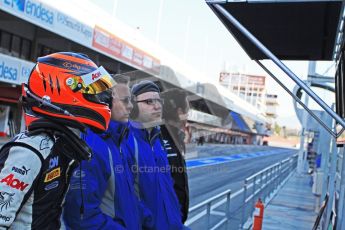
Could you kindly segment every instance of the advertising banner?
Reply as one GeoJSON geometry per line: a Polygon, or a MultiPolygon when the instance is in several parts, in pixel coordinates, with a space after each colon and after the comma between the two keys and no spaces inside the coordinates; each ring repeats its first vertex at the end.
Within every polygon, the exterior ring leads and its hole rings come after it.
{"type": "Polygon", "coordinates": [[[220,72],[222,73],[220,73],[219,82],[223,83],[227,83],[233,85],[239,84],[242,85],[252,85],[265,87],[265,76],[249,75],[237,73],[220,72]]]}
{"type": "Polygon", "coordinates": [[[141,50],[129,44],[123,40],[112,34],[106,30],[96,25],[94,29],[93,37],[92,46],[125,62],[136,66],[140,69],[145,69],[151,72],[155,73],[159,73],[159,68],[160,64],[159,60],[154,58],[148,54],[141,50]]]}
{"type": "Polygon", "coordinates": [[[80,44],[91,47],[93,30],[92,28],[69,16],[60,12],[56,12],[56,22],[55,26],[56,30],[57,31],[64,36],[80,44]]]}
{"type": "Polygon", "coordinates": [[[0,81],[12,84],[19,85],[24,82],[27,82],[30,73],[35,64],[30,62],[24,61],[20,59],[9,56],[2,54],[0,54],[0,81]]]}
{"type": "Polygon", "coordinates": [[[146,70],[155,74],[159,73],[160,61],[136,47],[105,30],[96,25],[94,29],[71,16],[41,2],[36,0],[0,0],[0,8],[5,11],[16,16],[48,30],[63,36],[71,40],[87,47],[101,51],[125,63],[141,69],[146,70]]]}
{"type": "Polygon", "coordinates": [[[54,10],[47,6],[37,1],[31,0],[2,0],[1,3],[1,8],[6,11],[10,13],[12,13],[31,22],[40,26],[44,26],[50,28],[54,25],[55,17],[56,17],[56,13],[54,10]]]}
{"type": "Polygon", "coordinates": [[[92,37],[92,33],[93,29],[70,16],[64,14],[38,1],[32,0],[1,0],[0,5],[1,9],[13,14],[30,22],[46,29],[59,34],[67,38],[84,45],[91,47],[92,37]]]}

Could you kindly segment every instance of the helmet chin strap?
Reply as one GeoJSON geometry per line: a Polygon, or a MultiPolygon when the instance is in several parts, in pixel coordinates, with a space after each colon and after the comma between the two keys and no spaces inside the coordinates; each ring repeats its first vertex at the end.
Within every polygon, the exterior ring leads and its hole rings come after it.
{"type": "MultiPolygon", "coordinates": [[[[46,98],[41,98],[37,96],[30,92],[31,91],[27,89],[26,91],[25,89],[25,93],[29,96],[35,100],[40,103],[41,106],[46,106],[54,109],[58,111],[59,112],[71,117],[75,117],[75,116],[66,110],[62,108],[51,103],[50,99],[49,98],[45,99],[46,98]]],[[[77,120],[72,120],[77,123],[82,127],[84,131],[87,130],[88,127],[84,124],[77,120]]]]}
{"type": "Polygon", "coordinates": [[[45,99],[38,97],[30,92],[29,90],[26,90],[26,94],[28,95],[37,101],[40,102],[41,105],[47,106],[52,108],[68,116],[70,116],[74,117],[74,115],[73,115],[66,110],[63,109],[57,106],[52,104],[49,99],[45,99]]]}

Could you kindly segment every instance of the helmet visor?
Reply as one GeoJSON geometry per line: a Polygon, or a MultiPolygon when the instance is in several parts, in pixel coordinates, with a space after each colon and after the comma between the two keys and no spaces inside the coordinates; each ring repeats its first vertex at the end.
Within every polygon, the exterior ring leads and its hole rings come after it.
{"type": "Polygon", "coordinates": [[[92,95],[100,93],[113,87],[117,84],[116,83],[109,73],[101,66],[102,67],[100,67],[94,71],[87,74],[85,74],[79,77],[71,78],[67,79],[67,83],[71,88],[75,92],[79,91],[84,94],[92,94],[92,95]]]}

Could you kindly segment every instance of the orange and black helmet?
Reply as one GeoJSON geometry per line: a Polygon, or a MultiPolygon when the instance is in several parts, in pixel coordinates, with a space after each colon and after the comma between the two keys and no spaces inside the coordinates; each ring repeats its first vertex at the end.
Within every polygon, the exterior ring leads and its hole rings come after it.
{"type": "Polygon", "coordinates": [[[87,126],[96,131],[103,131],[107,129],[110,118],[110,110],[107,104],[100,101],[97,95],[102,92],[111,88],[116,84],[108,72],[103,67],[99,67],[85,55],[77,53],[67,52],[59,52],[39,58],[28,79],[27,90],[23,90],[24,96],[35,103],[27,103],[27,107],[33,111],[37,115],[49,118],[67,125],[75,127],[87,126]]]}

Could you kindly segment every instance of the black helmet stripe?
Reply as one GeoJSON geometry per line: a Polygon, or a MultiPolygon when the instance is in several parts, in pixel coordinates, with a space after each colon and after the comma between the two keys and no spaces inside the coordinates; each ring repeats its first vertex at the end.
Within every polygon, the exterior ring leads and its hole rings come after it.
{"type": "Polygon", "coordinates": [[[42,57],[38,58],[38,63],[41,63],[57,67],[59,68],[66,69],[73,71],[73,74],[77,76],[80,76],[91,72],[97,69],[96,67],[91,66],[72,61],[59,58],[54,58],[50,56],[44,56],[46,57],[42,57]]]}
{"type": "Polygon", "coordinates": [[[57,76],[56,78],[56,82],[58,93],[59,95],[60,93],[60,86],[59,81],[57,76]]]}
{"type": "Polygon", "coordinates": [[[53,93],[53,81],[51,76],[49,73],[49,80],[51,92],[53,93]]]}
{"type": "Polygon", "coordinates": [[[46,91],[46,82],[45,77],[43,73],[41,73],[43,77],[42,81],[43,80],[44,91],[46,91]]]}
{"type": "Polygon", "coordinates": [[[90,61],[90,59],[86,54],[80,53],[64,52],[59,52],[57,53],[62,54],[68,56],[79,58],[85,60],[90,61]]]}

